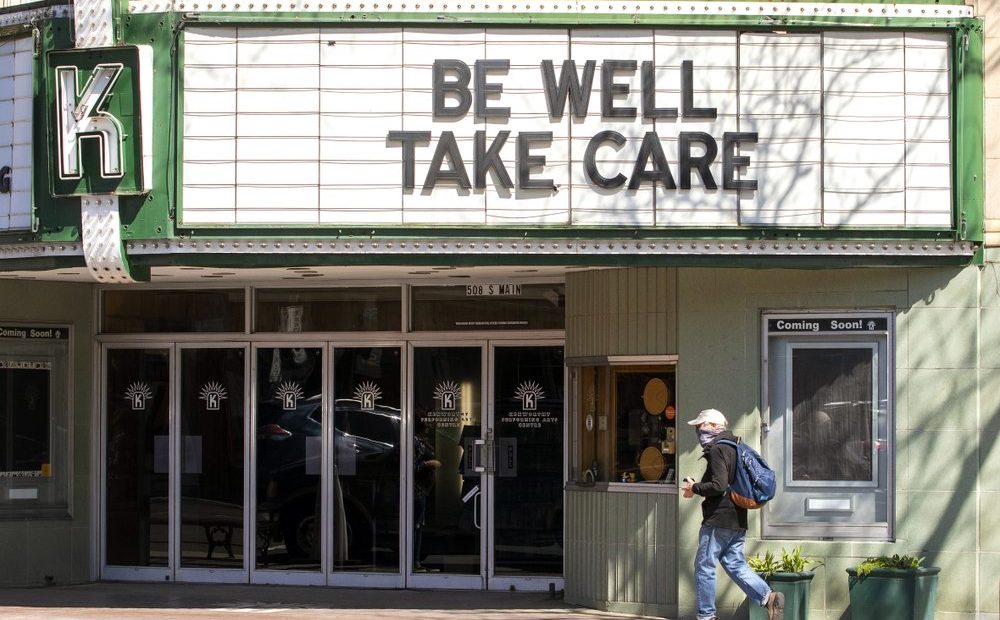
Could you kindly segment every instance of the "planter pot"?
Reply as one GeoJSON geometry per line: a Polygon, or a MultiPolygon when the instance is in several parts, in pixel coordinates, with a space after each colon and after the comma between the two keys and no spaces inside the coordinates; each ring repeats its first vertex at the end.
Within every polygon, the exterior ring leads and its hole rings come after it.
{"type": "Polygon", "coordinates": [[[869,576],[859,577],[854,569],[847,569],[849,576],[850,606],[852,620],[933,620],[936,602],[939,567],[927,567],[915,569],[874,569],[869,576]]]}
{"type": "MultiPolygon", "coordinates": [[[[766,581],[773,590],[785,594],[785,607],[784,620],[804,620],[808,619],[810,585],[814,575],[812,571],[798,573],[790,573],[780,572],[772,574],[766,581]]],[[[754,602],[749,602],[749,620],[767,620],[767,613],[765,609],[754,602]]]]}

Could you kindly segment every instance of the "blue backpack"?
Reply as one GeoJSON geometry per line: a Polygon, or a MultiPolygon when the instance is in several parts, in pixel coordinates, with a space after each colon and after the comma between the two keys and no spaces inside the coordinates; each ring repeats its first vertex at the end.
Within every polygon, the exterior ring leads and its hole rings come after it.
{"type": "Polygon", "coordinates": [[[735,476],[729,488],[730,498],[736,505],[746,509],[759,509],[776,495],[776,474],[757,451],[740,440],[736,442],[726,439],[721,439],[716,443],[732,445],[736,450],[737,455],[735,476]]]}

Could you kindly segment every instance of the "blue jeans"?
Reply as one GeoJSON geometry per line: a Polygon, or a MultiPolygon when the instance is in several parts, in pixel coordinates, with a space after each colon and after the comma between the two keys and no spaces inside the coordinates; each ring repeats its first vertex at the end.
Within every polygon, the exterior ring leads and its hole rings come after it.
{"type": "Polygon", "coordinates": [[[750,569],[746,561],[744,549],[745,530],[719,528],[702,525],[699,534],[699,545],[695,562],[697,618],[702,620],[716,616],[716,564],[720,563],[728,575],[749,598],[763,606],[769,597],[771,589],[761,577],[750,569]]]}

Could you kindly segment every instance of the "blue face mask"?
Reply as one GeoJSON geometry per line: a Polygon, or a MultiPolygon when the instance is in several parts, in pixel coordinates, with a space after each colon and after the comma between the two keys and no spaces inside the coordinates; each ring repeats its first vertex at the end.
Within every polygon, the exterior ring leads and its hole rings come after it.
{"type": "Polygon", "coordinates": [[[696,431],[699,442],[702,447],[707,447],[724,429],[719,428],[711,429],[699,429],[696,431]]]}

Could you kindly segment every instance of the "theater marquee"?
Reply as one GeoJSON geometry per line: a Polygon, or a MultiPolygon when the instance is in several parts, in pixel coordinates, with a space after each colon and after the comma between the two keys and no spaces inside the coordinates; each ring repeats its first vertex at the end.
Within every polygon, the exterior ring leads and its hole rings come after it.
{"type": "Polygon", "coordinates": [[[192,26],[185,30],[182,225],[414,225],[700,227],[815,227],[952,228],[950,34],[942,32],[846,31],[795,33],[641,29],[391,28],[270,27],[245,29],[192,26]]]}

